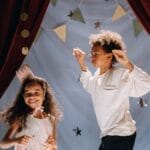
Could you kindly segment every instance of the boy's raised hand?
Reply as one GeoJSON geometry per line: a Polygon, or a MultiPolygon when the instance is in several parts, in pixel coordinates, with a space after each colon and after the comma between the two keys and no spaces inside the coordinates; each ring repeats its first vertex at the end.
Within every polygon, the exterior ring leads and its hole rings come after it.
{"type": "Polygon", "coordinates": [[[112,52],[118,62],[126,68],[129,69],[130,73],[132,71],[134,67],[130,60],[129,59],[124,51],[120,50],[113,50],[112,52]]]}

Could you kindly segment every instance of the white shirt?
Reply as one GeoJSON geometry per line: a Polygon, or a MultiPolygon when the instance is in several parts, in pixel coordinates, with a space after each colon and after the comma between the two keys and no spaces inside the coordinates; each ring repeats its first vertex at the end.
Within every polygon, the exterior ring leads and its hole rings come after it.
{"type": "Polygon", "coordinates": [[[101,137],[108,135],[112,135],[127,136],[132,134],[136,131],[135,122],[132,118],[129,111],[129,97],[139,97],[149,92],[150,90],[150,76],[146,73],[136,66],[134,66],[134,68],[132,72],[131,73],[126,69],[118,67],[109,70],[105,73],[101,75],[99,75],[100,71],[99,68],[97,71],[94,76],[93,76],[89,70],[86,71],[88,72],[81,72],[81,73],[80,81],[82,82],[83,86],[91,95],[96,115],[101,132],[101,137]]]}
{"type": "Polygon", "coordinates": [[[22,135],[27,135],[31,137],[31,138],[27,146],[21,145],[22,144],[18,144],[15,146],[15,150],[44,150],[44,143],[47,141],[48,137],[52,134],[52,125],[50,121],[49,117],[47,117],[43,119],[39,119],[34,117],[30,115],[28,115],[26,124],[27,126],[27,127],[20,131],[16,136],[17,137],[24,136],[22,135]]]}

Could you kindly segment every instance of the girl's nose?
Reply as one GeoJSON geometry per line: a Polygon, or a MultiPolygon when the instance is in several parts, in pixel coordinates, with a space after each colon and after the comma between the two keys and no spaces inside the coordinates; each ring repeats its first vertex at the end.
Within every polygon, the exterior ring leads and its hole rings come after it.
{"type": "Polygon", "coordinates": [[[35,96],[34,95],[30,95],[29,99],[34,99],[35,96]]]}

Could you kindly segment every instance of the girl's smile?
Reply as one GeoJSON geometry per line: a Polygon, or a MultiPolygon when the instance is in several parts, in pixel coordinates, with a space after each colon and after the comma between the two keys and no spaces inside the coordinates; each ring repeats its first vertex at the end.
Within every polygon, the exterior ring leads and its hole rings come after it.
{"type": "Polygon", "coordinates": [[[25,91],[24,96],[25,102],[30,108],[35,109],[36,107],[40,107],[43,103],[44,99],[44,92],[42,88],[39,84],[31,84],[33,85],[28,85],[25,87],[25,91]]]}

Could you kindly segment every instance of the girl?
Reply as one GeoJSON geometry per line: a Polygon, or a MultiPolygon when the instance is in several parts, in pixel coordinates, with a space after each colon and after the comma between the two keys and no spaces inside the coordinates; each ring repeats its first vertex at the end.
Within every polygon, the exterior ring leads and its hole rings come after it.
{"type": "MultiPolygon", "coordinates": [[[[45,80],[39,77],[33,76],[35,75],[31,75],[27,77],[22,79],[22,85],[13,105],[6,111],[2,115],[5,122],[9,124],[9,128],[6,134],[3,139],[0,143],[0,147],[6,149],[4,148],[9,148],[13,146],[15,147],[15,150],[55,150],[57,149],[56,136],[56,130],[57,122],[60,116],[60,112],[56,104],[55,99],[53,95],[50,87],[45,80]]],[[[26,75],[29,74],[27,72],[26,75]]]]}

